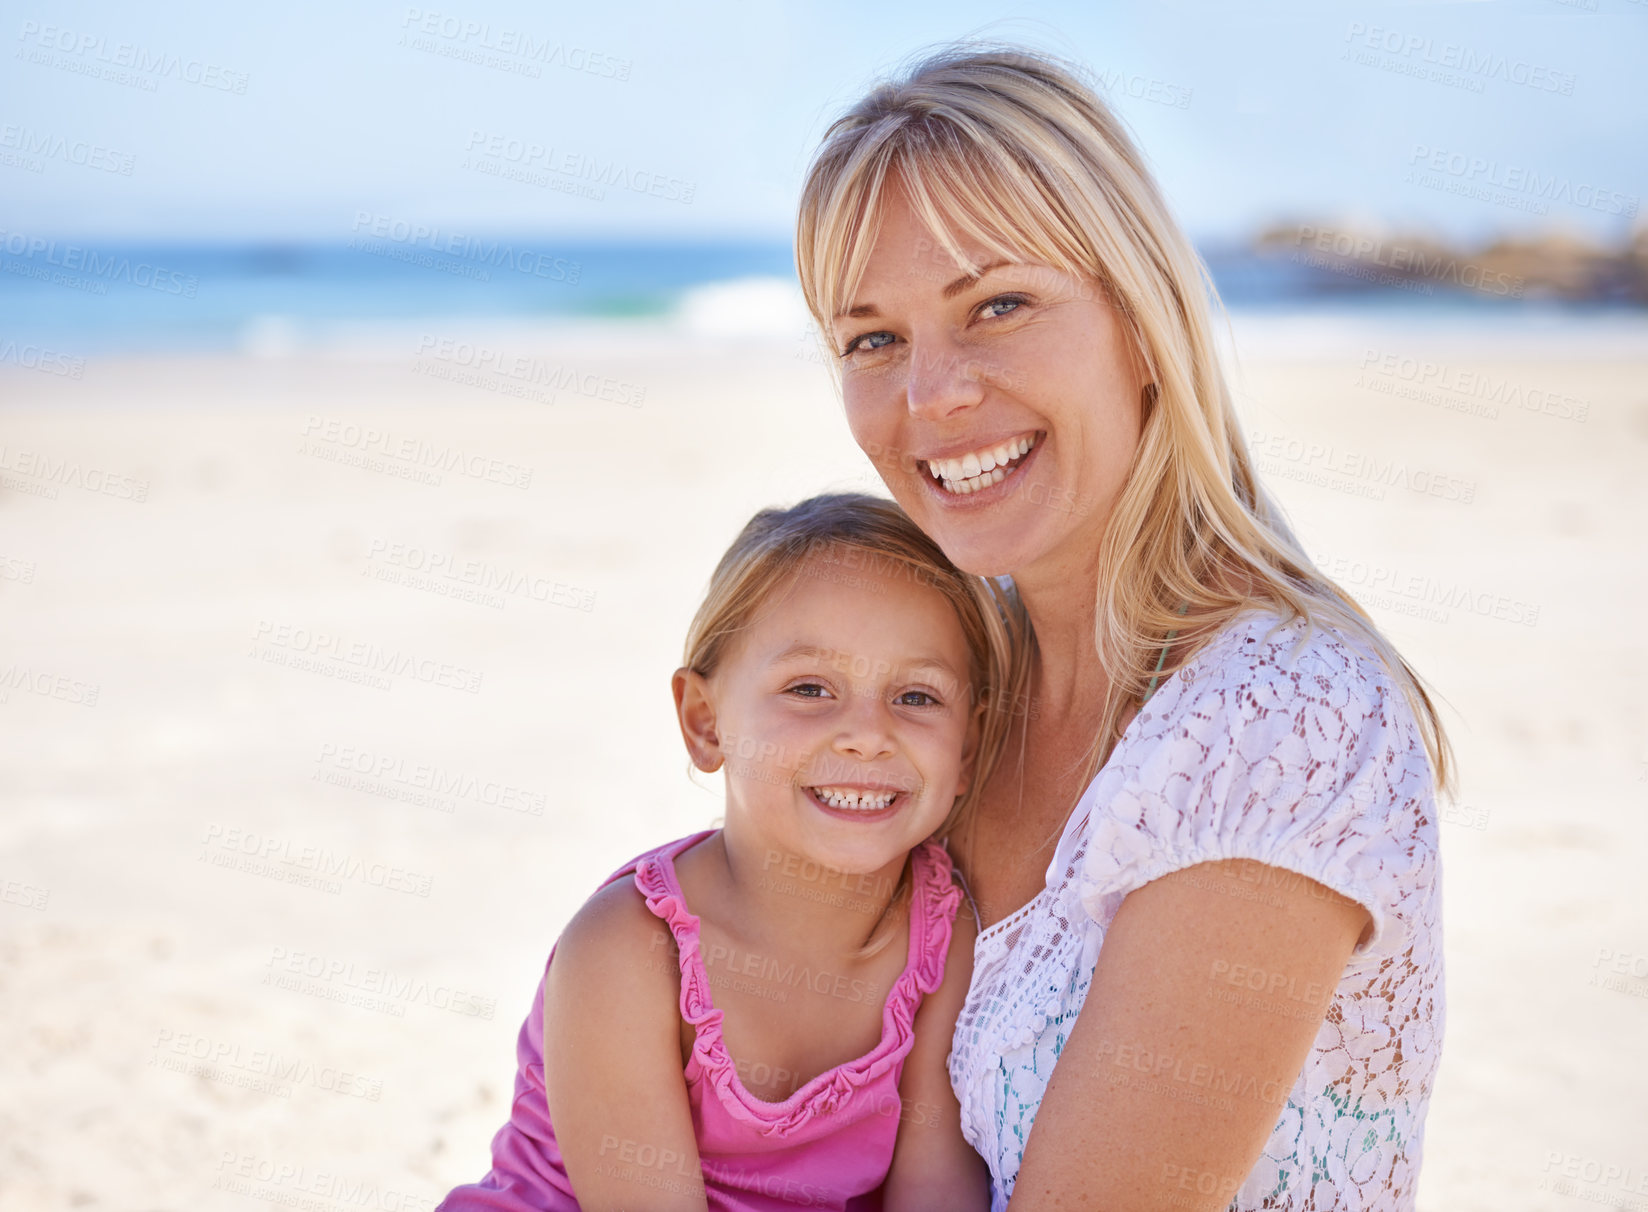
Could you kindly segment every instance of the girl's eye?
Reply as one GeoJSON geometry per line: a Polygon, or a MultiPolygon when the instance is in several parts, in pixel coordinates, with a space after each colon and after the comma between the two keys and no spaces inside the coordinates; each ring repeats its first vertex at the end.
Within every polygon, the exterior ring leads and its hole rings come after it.
{"type": "Polygon", "coordinates": [[[785,693],[805,698],[822,698],[828,695],[828,689],[821,684],[815,683],[803,683],[790,686],[785,693]]]}
{"type": "Polygon", "coordinates": [[[925,691],[917,690],[904,691],[897,700],[902,706],[920,707],[938,705],[939,699],[925,691]]]}
{"type": "Polygon", "coordinates": [[[1007,314],[1028,301],[1023,296],[1015,295],[1003,295],[991,299],[981,304],[978,310],[980,314],[988,316],[999,316],[1007,314]]]}
{"type": "Polygon", "coordinates": [[[891,333],[884,331],[878,331],[860,335],[849,341],[842,354],[843,358],[863,349],[881,349],[896,339],[891,333]]]}

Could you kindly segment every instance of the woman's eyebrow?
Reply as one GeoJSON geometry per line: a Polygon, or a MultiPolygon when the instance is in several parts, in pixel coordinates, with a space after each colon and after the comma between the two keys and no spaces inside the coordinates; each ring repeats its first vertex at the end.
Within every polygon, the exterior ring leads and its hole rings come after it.
{"type": "Polygon", "coordinates": [[[947,300],[952,299],[988,274],[1012,263],[1004,259],[992,262],[980,268],[977,273],[964,275],[958,278],[943,288],[942,295],[947,300]]]}
{"type": "MultiPolygon", "coordinates": [[[[951,300],[969,288],[989,273],[1015,263],[1005,260],[997,260],[980,268],[977,273],[965,274],[951,282],[942,289],[941,294],[945,300],[951,300]]],[[[879,309],[872,303],[863,303],[839,313],[837,318],[844,319],[875,318],[881,315],[879,309]]]]}

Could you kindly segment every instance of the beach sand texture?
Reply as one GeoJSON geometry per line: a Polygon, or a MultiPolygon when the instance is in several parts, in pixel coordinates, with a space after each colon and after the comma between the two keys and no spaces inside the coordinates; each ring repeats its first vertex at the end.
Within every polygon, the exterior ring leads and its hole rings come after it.
{"type": "MultiPolygon", "coordinates": [[[[93,361],[80,379],[10,367],[0,370],[0,1038],[0,1207],[244,1212],[262,1206],[422,1210],[487,1169],[487,1142],[509,1113],[516,1033],[557,930],[607,872],[646,847],[706,826],[718,815],[717,778],[688,775],[667,689],[690,615],[716,558],[752,510],[826,489],[880,486],[852,442],[821,361],[808,343],[653,336],[537,337],[531,354],[571,371],[565,387],[523,400],[451,377],[462,365],[394,342],[374,350],[93,361]]],[[[1648,444],[1648,355],[1546,345],[1481,352],[1371,337],[1303,356],[1274,341],[1244,359],[1240,400],[1262,467],[1318,561],[1360,596],[1442,698],[1462,769],[1461,800],[1442,809],[1449,1006],[1443,1069],[1431,1106],[1420,1206],[1430,1212],[1533,1212],[1599,1202],[1648,1209],[1648,907],[1643,871],[1648,851],[1648,656],[1640,639],[1648,444]],[[1406,378],[1401,359],[1417,352],[1450,368],[1449,389],[1406,378]],[[1500,403],[1456,376],[1488,373],[1500,403]]]]}

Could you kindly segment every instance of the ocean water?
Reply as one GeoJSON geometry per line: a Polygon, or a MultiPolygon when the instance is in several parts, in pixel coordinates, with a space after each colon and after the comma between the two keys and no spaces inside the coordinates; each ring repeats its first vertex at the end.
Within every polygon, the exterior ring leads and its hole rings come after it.
{"type": "MultiPolygon", "coordinates": [[[[400,332],[444,324],[471,328],[493,322],[541,328],[590,323],[673,327],[689,333],[803,338],[807,325],[786,241],[632,243],[450,237],[403,227],[365,230],[346,244],[123,245],[32,239],[0,232],[0,364],[52,357],[71,359],[120,354],[239,351],[266,354],[347,345],[364,332],[400,332]]],[[[1437,329],[1505,336],[1623,331],[1635,344],[1645,324],[1640,310],[1554,306],[1464,292],[1372,285],[1327,269],[1237,249],[1202,250],[1220,295],[1234,316],[1275,340],[1326,340],[1371,322],[1423,333],[1437,329]]]]}

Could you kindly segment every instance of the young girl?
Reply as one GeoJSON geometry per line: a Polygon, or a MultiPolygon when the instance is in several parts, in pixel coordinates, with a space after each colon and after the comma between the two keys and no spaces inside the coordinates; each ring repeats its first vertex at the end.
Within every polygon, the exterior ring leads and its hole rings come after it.
{"type": "Polygon", "coordinates": [[[986,1209],[988,1172],[962,1136],[945,1064],[970,973],[975,917],[964,910],[946,851],[929,838],[953,828],[993,764],[1007,720],[990,693],[1006,682],[1009,642],[990,583],[959,572],[892,501],[843,493],[757,514],[719,562],[672,684],[682,737],[698,770],[725,770],[725,824],[643,853],[604,883],[567,926],[550,958],[540,996],[520,1034],[513,1118],[493,1139],[493,1171],[479,1184],[454,1189],[437,1212],[540,1209],[986,1209]]]}

